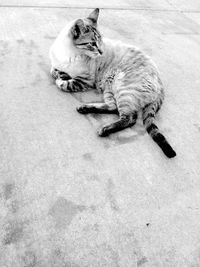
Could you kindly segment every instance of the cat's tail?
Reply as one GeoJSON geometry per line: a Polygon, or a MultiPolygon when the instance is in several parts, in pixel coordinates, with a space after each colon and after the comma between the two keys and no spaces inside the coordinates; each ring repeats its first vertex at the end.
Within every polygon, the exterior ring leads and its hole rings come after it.
{"type": "Polygon", "coordinates": [[[160,132],[158,128],[155,124],[155,115],[158,110],[159,110],[161,103],[160,103],[156,101],[144,107],[143,112],[143,122],[148,133],[152,138],[158,145],[162,150],[164,153],[168,158],[172,158],[176,156],[176,153],[170,145],[164,136],[160,132]]]}

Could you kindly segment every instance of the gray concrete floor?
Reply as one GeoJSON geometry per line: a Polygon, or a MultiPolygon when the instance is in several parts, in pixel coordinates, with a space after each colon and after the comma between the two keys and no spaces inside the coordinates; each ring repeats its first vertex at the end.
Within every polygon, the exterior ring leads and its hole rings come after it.
{"type": "Polygon", "coordinates": [[[0,0],[0,137],[0,240],[0,267],[7,267],[65,267],[104,266],[108,267],[159,266],[200,266],[200,83],[200,1],[156,0],[141,1],[137,0],[93,1],[44,0],[40,1],[16,0],[10,1],[0,0]],[[115,116],[97,115],[80,116],[75,109],[82,101],[98,100],[102,97],[94,92],[71,94],[62,93],[57,89],[49,75],[50,62],[48,56],[49,47],[61,28],[72,19],[84,16],[94,7],[102,8],[99,21],[103,35],[123,40],[139,46],[156,61],[166,88],[166,97],[165,102],[158,116],[158,124],[177,152],[177,157],[169,161],[146,133],[140,120],[135,127],[103,139],[96,136],[96,129],[105,122],[115,120],[115,116]]]}

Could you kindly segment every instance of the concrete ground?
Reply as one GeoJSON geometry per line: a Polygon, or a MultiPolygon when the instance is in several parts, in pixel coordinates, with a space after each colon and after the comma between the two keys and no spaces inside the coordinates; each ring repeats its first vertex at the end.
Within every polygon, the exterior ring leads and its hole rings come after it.
{"type": "Polygon", "coordinates": [[[38,1],[18,0],[0,0],[0,166],[0,240],[0,267],[94,267],[175,266],[200,266],[200,14],[200,1],[160,0],[93,1],[45,0],[38,1]],[[49,74],[50,64],[48,56],[48,49],[61,28],[72,19],[81,17],[89,13],[93,7],[102,7],[99,23],[105,36],[120,39],[140,47],[155,60],[160,70],[166,90],[165,102],[157,118],[159,126],[177,152],[177,157],[171,160],[167,159],[145,131],[140,119],[136,126],[106,138],[99,138],[96,134],[96,130],[100,125],[115,119],[114,115],[95,115],[82,116],[74,109],[82,102],[101,99],[101,95],[93,92],[66,94],[57,89],[49,74]]]}

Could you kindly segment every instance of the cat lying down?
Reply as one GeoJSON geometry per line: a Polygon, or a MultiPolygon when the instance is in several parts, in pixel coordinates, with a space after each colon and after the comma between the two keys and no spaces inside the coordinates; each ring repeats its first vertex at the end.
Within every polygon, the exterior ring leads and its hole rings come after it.
{"type": "Polygon", "coordinates": [[[97,22],[99,13],[99,9],[95,9],[87,18],[75,20],[67,24],[57,37],[50,49],[51,69],[51,74],[57,85],[62,91],[69,92],[74,92],[83,91],[89,89],[97,89],[103,93],[104,102],[100,103],[90,103],[84,104],[77,108],[77,111],[82,114],[93,113],[115,113],[119,114],[119,119],[111,124],[103,126],[98,132],[99,136],[103,137],[115,132],[134,125],[136,123],[138,111],[142,111],[143,122],[146,129],[149,134],[162,150],[168,158],[176,157],[176,153],[159,130],[155,123],[155,115],[160,108],[164,99],[164,89],[156,66],[151,59],[136,47],[122,43],[123,42],[103,38],[97,27],[97,22]]]}

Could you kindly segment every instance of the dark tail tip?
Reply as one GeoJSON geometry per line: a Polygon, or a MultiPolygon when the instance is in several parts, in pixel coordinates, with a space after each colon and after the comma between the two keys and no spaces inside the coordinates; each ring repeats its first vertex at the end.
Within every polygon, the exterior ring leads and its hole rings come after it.
{"type": "Polygon", "coordinates": [[[160,133],[156,125],[154,124],[153,124],[147,128],[147,132],[151,135],[152,138],[158,145],[162,150],[165,155],[169,158],[172,158],[176,156],[176,153],[167,141],[165,137],[160,133]]]}
{"type": "Polygon", "coordinates": [[[153,140],[157,143],[162,150],[165,155],[169,158],[172,158],[176,156],[176,153],[170,145],[162,134],[158,132],[157,134],[156,132],[156,134],[152,136],[153,140]]]}

